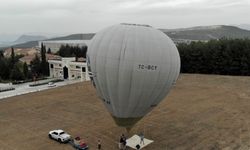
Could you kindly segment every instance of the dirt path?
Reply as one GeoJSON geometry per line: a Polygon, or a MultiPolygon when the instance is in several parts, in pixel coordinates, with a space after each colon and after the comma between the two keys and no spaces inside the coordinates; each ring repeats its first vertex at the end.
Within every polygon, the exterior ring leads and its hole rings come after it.
{"type": "MultiPolygon", "coordinates": [[[[145,131],[145,137],[156,141],[144,150],[187,149],[212,149],[223,149],[227,150],[240,149],[250,149],[250,77],[212,76],[214,75],[193,75],[185,74],[180,76],[177,84],[161,104],[143,119],[134,127],[129,135],[131,135],[145,131]]],[[[103,150],[113,150],[117,149],[117,141],[121,133],[125,133],[125,129],[116,126],[112,119],[96,95],[94,90],[89,82],[85,82],[34,93],[8,98],[0,101],[0,150],[71,150],[70,145],[60,144],[47,138],[48,130],[60,128],[65,130],[74,136],[80,136],[85,138],[91,149],[96,149],[97,143],[97,139],[101,137],[103,150]]]]}

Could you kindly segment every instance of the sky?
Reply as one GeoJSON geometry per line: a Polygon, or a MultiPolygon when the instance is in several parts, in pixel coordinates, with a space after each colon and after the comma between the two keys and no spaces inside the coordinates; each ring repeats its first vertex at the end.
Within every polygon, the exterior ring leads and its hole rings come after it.
{"type": "Polygon", "coordinates": [[[54,34],[88,33],[97,32],[108,26],[121,23],[128,23],[147,24],[157,28],[179,28],[204,25],[239,24],[250,24],[250,0],[0,0],[0,35],[9,34],[41,33],[54,34]]]}

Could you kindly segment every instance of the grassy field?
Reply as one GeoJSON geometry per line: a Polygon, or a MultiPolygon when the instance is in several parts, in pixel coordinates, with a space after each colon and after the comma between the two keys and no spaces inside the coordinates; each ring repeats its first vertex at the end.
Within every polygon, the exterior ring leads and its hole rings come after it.
{"type": "Polygon", "coordinates": [[[198,150],[209,149],[213,150],[218,149],[223,149],[228,150],[239,149],[246,150],[250,148],[250,77],[241,77],[206,75],[200,75],[182,74],[179,79],[176,85],[165,99],[150,113],[146,116],[132,129],[130,133],[126,133],[125,129],[116,126],[111,117],[104,107],[101,101],[97,97],[94,89],[89,82],[79,83],[75,84],[30,94],[18,96],[0,100],[0,150],[70,150],[74,148],[67,144],[60,144],[55,141],[49,139],[47,135],[49,130],[60,128],[63,129],[73,136],[80,136],[84,138],[92,150],[97,148],[97,140],[100,138],[102,142],[103,150],[113,150],[117,149],[117,144],[120,134],[124,133],[128,136],[145,131],[145,137],[154,140],[154,143],[145,148],[145,150],[157,150],[176,149],[180,150],[189,149],[198,150]]]}

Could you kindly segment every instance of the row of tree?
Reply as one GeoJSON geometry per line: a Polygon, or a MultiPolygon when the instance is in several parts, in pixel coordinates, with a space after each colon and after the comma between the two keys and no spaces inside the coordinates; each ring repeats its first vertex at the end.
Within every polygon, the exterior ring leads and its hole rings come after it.
{"type": "MultiPolygon", "coordinates": [[[[207,42],[192,42],[189,44],[182,43],[177,46],[180,54],[181,60],[181,73],[197,73],[210,74],[233,75],[250,75],[250,39],[226,39],[224,38],[219,40],[211,40],[207,42]]],[[[20,55],[15,55],[13,47],[9,58],[5,58],[2,51],[0,51],[0,79],[9,80],[20,80],[42,76],[46,76],[49,75],[49,65],[46,59],[46,48],[42,43],[41,50],[41,59],[38,55],[31,61],[30,70],[26,63],[22,63],[19,61],[20,55]]],[[[76,57],[77,60],[80,56],[86,58],[87,46],[80,47],[76,46],[63,45],[57,53],[63,57],[76,57]]]]}
{"type": "Polygon", "coordinates": [[[13,81],[18,80],[35,79],[42,76],[48,76],[49,74],[49,65],[46,59],[46,48],[42,43],[41,52],[41,56],[40,58],[37,54],[35,57],[31,62],[29,67],[25,62],[23,64],[19,59],[24,56],[22,55],[15,55],[14,48],[11,48],[11,56],[9,57],[4,57],[3,51],[0,51],[0,69],[1,67],[0,76],[0,80],[11,80],[13,81]]]}
{"type": "Polygon", "coordinates": [[[47,62],[46,55],[46,48],[43,44],[43,42],[41,45],[40,58],[37,54],[35,57],[30,63],[30,68],[32,75],[33,80],[37,80],[35,79],[42,76],[48,76],[49,74],[49,63],[47,62]]]}
{"type": "Polygon", "coordinates": [[[11,48],[11,56],[9,57],[4,57],[3,51],[0,51],[0,69],[1,67],[0,76],[0,80],[22,80],[29,77],[30,76],[28,68],[28,65],[19,61],[19,58],[24,57],[21,55],[15,55],[14,50],[15,49],[11,48]]]}
{"type": "Polygon", "coordinates": [[[76,57],[76,61],[81,57],[86,58],[87,48],[87,46],[81,46],[83,47],[75,46],[71,46],[67,44],[68,45],[62,45],[57,53],[59,55],[62,57],[76,57]]]}
{"type": "Polygon", "coordinates": [[[178,45],[177,47],[179,51],[181,59],[181,72],[186,73],[196,73],[209,74],[232,75],[245,75],[250,76],[250,39],[226,39],[224,38],[219,40],[211,40],[207,42],[192,42],[188,44],[183,43],[178,45]]]}

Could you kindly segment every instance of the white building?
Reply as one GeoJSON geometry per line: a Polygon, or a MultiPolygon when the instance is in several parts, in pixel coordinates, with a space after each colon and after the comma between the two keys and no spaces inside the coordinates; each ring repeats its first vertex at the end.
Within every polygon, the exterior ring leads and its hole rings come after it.
{"type": "Polygon", "coordinates": [[[63,58],[60,60],[48,60],[50,73],[50,77],[53,78],[59,78],[72,80],[73,79],[81,79],[81,81],[86,81],[90,80],[88,73],[87,64],[88,63],[81,61],[83,62],[77,62],[75,61],[75,57],[71,57],[67,58],[63,58]]]}

